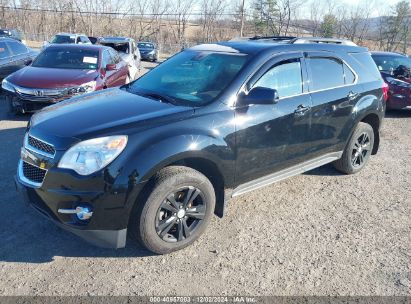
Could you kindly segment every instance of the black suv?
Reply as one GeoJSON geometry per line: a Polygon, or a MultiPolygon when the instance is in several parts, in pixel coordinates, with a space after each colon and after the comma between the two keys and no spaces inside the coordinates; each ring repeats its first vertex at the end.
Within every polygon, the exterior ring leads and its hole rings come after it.
{"type": "Polygon", "coordinates": [[[125,246],[127,232],[151,251],[162,254],[188,246],[203,233],[213,213],[222,216],[228,199],[333,161],[338,170],[348,174],[355,173],[363,168],[372,154],[378,153],[379,131],[384,113],[386,93],[380,74],[367,49],[341,41],[322,43],[316,40],[295,38],[289,41],[259,40],[198,45],[177,54],[132,83],[121,87],[83,95],[46,108],[33,116],[27,127],[16,179],[16,185],[28,203],[60,226],[98,245],[117,248],[125,246]]]}

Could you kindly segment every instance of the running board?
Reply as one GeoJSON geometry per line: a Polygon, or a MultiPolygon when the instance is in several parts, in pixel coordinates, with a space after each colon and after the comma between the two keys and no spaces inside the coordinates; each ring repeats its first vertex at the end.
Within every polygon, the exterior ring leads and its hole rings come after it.
{"type": "Polygon", "coordinates": [[[234,189],[231,196],[232,197],[238,196],[251,191],[264,187],[271,184],[285,179],[305,172],[321,166],[339,159],[342,157],[343,151],[337,152],[329,153],[317,158],[312,159],[308,161],[302,163],[280,171],[257,179],[243,184],[234,189]]]}

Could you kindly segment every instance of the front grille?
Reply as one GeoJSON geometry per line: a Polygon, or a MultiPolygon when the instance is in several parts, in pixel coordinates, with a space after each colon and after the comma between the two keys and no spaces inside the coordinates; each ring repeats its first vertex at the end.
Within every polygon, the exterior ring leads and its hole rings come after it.
{"type": "Polygon", "coordinates": [[[55,150],[53,146],[40,140],[33,137],[29,135],[28,138],[28,144],[33,147],[39,150],[47,153],[51,155],[53,155],[55,154],[55,150]]]}
{"type": "Polygon", "coordinates": [[[23,165],[22,163],[23,169],[23,173],[24,177],[33,182],[38,183],[42,183],[46,174],[47,170],[42,169],[32,165],[23,161],[23,165]]]}

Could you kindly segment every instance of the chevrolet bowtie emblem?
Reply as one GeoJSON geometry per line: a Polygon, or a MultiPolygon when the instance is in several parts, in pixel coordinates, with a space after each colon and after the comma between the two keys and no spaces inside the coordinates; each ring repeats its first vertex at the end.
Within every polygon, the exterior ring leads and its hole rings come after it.
{"type": "Polygon", "coordinates": [[[40,168],[43,169],[46,167],[46,164],[43,162],[40,163],[40,168]]]}

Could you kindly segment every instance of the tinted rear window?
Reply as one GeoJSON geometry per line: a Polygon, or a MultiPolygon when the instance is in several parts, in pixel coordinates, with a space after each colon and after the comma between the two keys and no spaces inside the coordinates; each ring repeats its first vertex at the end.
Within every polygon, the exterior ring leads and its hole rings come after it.
{"type": "Polygon", "coordinates": [[[75,36],[60,35],[56,35],[51,41],[51,43],[59,44],[70,43],[75,43],[75,36]]]}
{"type": "Polygon", "coordinates": [[[374,81],[380,79],[381,79],[381,75],[374,61],[371,56],[369,52],[366,52],[362,53],[351,53],[350,55],[361,65],[362,69],[362,73],[360,73],[359,78],[363,81],[374,81]]]}

